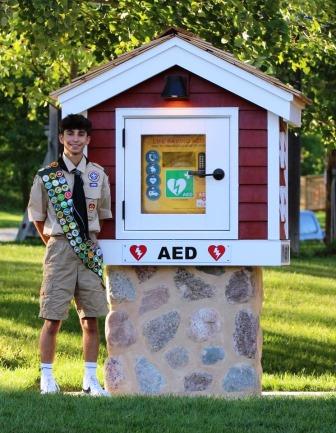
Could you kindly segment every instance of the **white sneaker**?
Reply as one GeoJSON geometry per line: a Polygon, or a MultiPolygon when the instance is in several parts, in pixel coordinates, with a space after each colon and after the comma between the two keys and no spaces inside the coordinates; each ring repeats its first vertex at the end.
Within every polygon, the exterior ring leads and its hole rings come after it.
{"type": "Polygon", "coordinates": [[[88,381],[84,379],[83,388],[83,392],[86,394],[93,396],[101,396],[110,397],[111,395],[109,392],[103,389],[98,381],[97,377],[93,376],[91,376],[88,381]]]}
{"type": "Polygon", "coordinates": [[[41,394],[53,394],[61,392],[59,386],[53,377],[47,377],[43,376],[41,377],[40,386],[40,390],[41,394]]]}

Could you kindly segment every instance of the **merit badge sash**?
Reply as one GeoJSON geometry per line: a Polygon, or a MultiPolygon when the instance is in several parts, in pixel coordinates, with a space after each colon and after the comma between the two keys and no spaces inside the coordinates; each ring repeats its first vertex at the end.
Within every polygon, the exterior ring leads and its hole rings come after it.
{"type": "Polygon", "coordinates": [[[57,219],[70,245],[77,256],[81,259],[85,266],[102,278],[103,273],[102,269],[103,259],[101,249],[90,239],[85,240],[81,237],[78,225],[74,217],[73,201],[71,191],[63,172],[60,168],[58,162],[52,162],[47,168],[41,169],[38,173],[42,180],[45,188],[55,211],[57,219]]]}

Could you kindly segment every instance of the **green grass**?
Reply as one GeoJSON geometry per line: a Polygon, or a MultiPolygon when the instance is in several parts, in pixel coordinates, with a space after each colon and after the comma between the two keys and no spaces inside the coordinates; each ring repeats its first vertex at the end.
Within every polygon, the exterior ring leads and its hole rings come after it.
{"type": "MultiPolygon", "coordinates": [[[[336,277],[335,256],[293,259],[290,267],[264,269],[264,303],[261,323],[263,331],[263,390],[312,390],[331,391],[336,390],[336,277]]],[[[15,390],[37,390],[39,378],[38,367],[37,343],[41,322],[37,317],[39,293],[42,273],[43,246],[38,245],[7,243],[0,246],[0,389],[15,390]]],[[[68,321],[64,322],[58,340],[58,356],[55,365],[56,375],[63,390],[73,391],[80,390],[82,371],[81,335],[76,312],[72,307],[68,321]]],[[[102,366],[107,354],[102,344],[99,361],[102,366]]],[[[100,324],[103,331],[104,324],[102,319],[100,324]]],[[[101,366],[99,373],[102,378],[101,366]]]]}
{"type": "Polygon", "coordinates": [[[5,433],[69,433],[131,433],[244,433],[330,433],[335,431],[336,417],[336,395],[323,398],[271,398],[236,400],[229,400],[210,398],[136,397],[95,398],[67,396],[41,396],[36,393],[1,393],[0,398],[0,432],[5,433]]]}
{"type": "Polygon", "coordinates": [[[0,211],[0,228],[19,228],[23,216],[21,212],[10,212],[0,211]]]}

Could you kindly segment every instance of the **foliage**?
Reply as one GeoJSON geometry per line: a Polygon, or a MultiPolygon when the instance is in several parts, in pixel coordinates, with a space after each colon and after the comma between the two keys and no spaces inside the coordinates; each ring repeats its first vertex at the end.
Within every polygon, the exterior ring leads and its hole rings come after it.
{"type": "Polygon", "coordinates": [[[301,159],[301,176],[312,175],[321,175],[325,172],[326,150],[322,145],[321,142],[321,137],[317,135],[310,135],[309,133],[302,137],[301,146],[302,144],[301,159]]]}
{"type": "MultiPolygon", "coordinates": [[[[5,0],[0,3],[0,99],[6,99],[7,108],[0,108],[2,119],[7,123],[7,115],[27,119],[26,129],[41,130],[46,117],[41,111],[51,100],[48,93],[67,83],[74,77],[99,64],[149,41],[165,28],[172,25],[188,29],[222,49],[228,50],[241,60],[252,64],[299,88],[312,99],[313,105],[305,111],[302,133],[320,135],[322,144],[329,148],[336,147],[336,130],[334,115],[336,108],[336,100],[333,96],[336,83],[336,44],[335,40],[336,24],[336,13],[333,0],[291,0],[257,0],[252,2],[232,0],[175,0],[152,0],[135,2],[131,0],[91,1],[69,0],[5,0]],[[30,122],[38,120],[39,126],[30,122]]],[[[31,160],[31,166],[37,167],[37,161],[27,149],[25,156],[26,161],[31,160]]],[[[36,157],[42,162],[41,148],[36,148],[36,157]]],[[[22,147],[29,147],[29,139],[22,141],[22,147]]],[[[24,165],[16,162],[19,172],[24,165]]],[[[3,178],[7,169],[1,168],[3,178]]],[[[8,143],[15,148],[15,140],[8,143]]]]}

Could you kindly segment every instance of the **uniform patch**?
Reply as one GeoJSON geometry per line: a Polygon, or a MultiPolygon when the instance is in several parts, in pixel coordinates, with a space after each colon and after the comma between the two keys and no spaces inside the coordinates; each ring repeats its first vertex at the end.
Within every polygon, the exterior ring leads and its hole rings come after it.
{"type": "Polygon", "coordinates": [[[97,182],[93,182],[88,185],[91,187],[98,187],[98,183],[97,182]]]}
{"type": "Polygon", "coordinates": [[[96,206],[94,202],[90,202],[88,206],[88,210],[91,212],[93,212],[95,210],[96,206]]]}
{"type": "Polygon", "coordinates": [[[93,182],[97,182],[99,180],[100,176],[98,172],[96,171],[92,171],[90,172],[89,172],[88,176],[89,180],[91,180],[93,182]]]}

